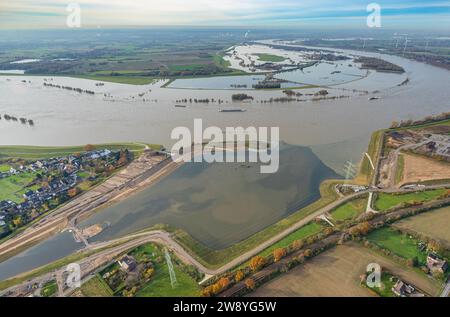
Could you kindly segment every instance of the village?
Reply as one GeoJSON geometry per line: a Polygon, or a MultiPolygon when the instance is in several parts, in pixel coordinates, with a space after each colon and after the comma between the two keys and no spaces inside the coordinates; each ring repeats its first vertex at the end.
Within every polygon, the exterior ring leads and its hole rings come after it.
{"type": "Polygon", "coordinates": [[[112,151],[108,149],[94,150],[92,146],[85,146],[86,152],[32,161],[21,161],[7,160],[1,163],[0,181],[6,184],[12,184],[2,195],[3,200],[0,200],[0,236],[2,237],[29,223],[43,214],[57,207],[102,181],[118,168],[125,165],[133,159],[132,154],[127,150],[112,151]]]}

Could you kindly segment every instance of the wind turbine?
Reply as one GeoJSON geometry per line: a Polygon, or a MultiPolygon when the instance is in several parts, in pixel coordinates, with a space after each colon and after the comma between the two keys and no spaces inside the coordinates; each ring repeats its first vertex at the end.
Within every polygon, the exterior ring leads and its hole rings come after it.
{"type": "Polygon", "coordinates": [[[405,40],[405,44],[404,46],[403,55],[404,55],[406,51],[409,40],[410,41],[406,36],[405,40]]]}

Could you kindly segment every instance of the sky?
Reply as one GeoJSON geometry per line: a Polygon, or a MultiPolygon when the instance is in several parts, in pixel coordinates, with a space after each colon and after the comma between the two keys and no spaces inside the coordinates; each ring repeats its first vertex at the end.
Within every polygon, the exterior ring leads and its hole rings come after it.
{"type": "Polygon", "coordinates": [[[55,0],[0,0],[0,29],[13,28],[65,28],[68,15],[67,6],[71,3],[79,4],[81,27],[147,26],[217,26],[240,27],[308,27],[341,28],[367,28],[367,4],[375,2],[381,6],[381,28],[437,29],[450,32],[450,0],[383,0],[375,1],[353,0],[79,0],[75,1],[55,0]]]}

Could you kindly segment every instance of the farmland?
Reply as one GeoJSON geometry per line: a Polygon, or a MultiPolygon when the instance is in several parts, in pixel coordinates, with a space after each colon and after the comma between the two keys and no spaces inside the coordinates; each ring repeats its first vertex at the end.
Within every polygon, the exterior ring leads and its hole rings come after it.
{"type": "Polygon", "coordinates": [[[405,219],[395,224],[396,227],[402,228],[410,230],[415,231],[426,236],[443,241],[448,245],[450,245],[450,207],[443,208],[432,211],[413,217],[405,219]]]}
{"type": "Polygon", "coordinates": [[[327,251],[298,267],[263,285],[250,295],[255,296],[261,296],[265,297],[276,296],[336,296],[340,297],[345,296],[354,296],[365,297],[375,295],[366,288],[360,285],[360,275],[364,273],[369,263],[377,263],[397,276],[415,285],[429,294],[436,295],[439,291],[440,286],[438,282],[430,279],[414,270],[398,264],[389,259],[361,246],[357,244],[349,244],[347,245],[342,245],[327,251]]]}
{"type": "Polygon", "coordinates": [[[404,158],[403,160],[399,160],[399,165],[402,161],[402,165],[397,170],[401,175],[395,179],[403,184],[412,183],[423,182],[433,180],[446,179],[450,179],[450,163],[442,162],[422,156],[407,154],[402,155],[398,158],[404,158]]]}
{"type": "Polygon", "coordinates": [[[108,297],[112,296],[112,292],[108,285],[97,275],[96,275],[81,286],[80,290],[83,296],[90,297],[108,297]]]}
{"type": "Polygon", "coordinates": [[[32,38],[27,39],[27,49],[19,48],[3,43],[3,51],[8,52],[0,55],[0,69],[8,69],[17,56],[37,60],[32,63],[20,64],[21,69],[31,75],[58,75],[79,77],[97,80],[140,85],[150,83],[156,78],[173,78],[189,76],[208,76],[232,73],[233,71],[228,66],[219,53],[234,43],[232,38],[220,38],[214,31],[202,30],[184,30],[184,32],[175,32],[168,30],[147,30],[133,31],[133,37],[126,31],[116,33],[112,41],[109,34],[105,34],[92,40],[82,32],[72,37],[73,42],[61,44],[58,40],[40,42],[32,38]],[[203,34],[199,39],[199,33],[203,34]]]}
{"type": "Polygon", "coordinates": [[[417,258],[420,265],[424,265],[426,261],[426,252],[420,251],[418,245],[420,242],[406,234],[403,234],[389,227],[377,230],[373,232],[368,235],[368,240],[374,243],[380,247],[389,250],[395,254],[405,259],[410,259],[417,258]]]}

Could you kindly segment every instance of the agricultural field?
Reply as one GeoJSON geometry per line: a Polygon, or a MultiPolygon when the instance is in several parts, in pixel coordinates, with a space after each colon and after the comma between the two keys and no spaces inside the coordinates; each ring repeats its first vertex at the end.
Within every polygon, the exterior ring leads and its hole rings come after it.
{"type": "Polygon", "coordinates": [[[403,203],[422,202],[426,202],[431,201],[438,198],[446,192],[446,189],[438,189],[436,190],[422,191],[418,192],[402,194],[393,194],[381,193],[377,194],[377,198],[374,205],[375,209],[379,211],[386,211],[403,203]]]}
{"type": "Polygon", "coordinates": [[[81,286],[80,290],[83,296],[90,297],[110,297],[113,295],[112,291],[106,283],[97,275],[96,275],[81,286]]]}
{"type": "Polygon", "coordinates": [[[342,221],[354,219],[364,212],[366,208],[367,204],[367,199],[365,198],[360,198],[346,203],[338,207],[338,208],[331,212],[332,218],[337,221],[342,221]]]}
{"type": "Polygon", "coordinates": [[[29,75],[56,75],[80,77],[98,80],[139,85],[151,83],[154,79],[167,78],[174,78],[190,76],[211,76],[227,74],[233,72],[223,60],[220,53],[235,43],[232,37],[218,37],[216,32],[183,29],[183,32],[152,30],[135,30],[131,33],[125,30],[115,33],[112,40],[109,33],[92,39],[82,31],[75,36],[71,35],[72,40],[70,44],[58,40],[48,41],[37,41],[33,38],[27,39],[27,49],[20,48],[3,43],[3,51],[7,53],[0,55],[0,69],[8,69],[10,62],[16,60],[18,55],[25,59],[36,59],[36,62],[19,65],[29,75]],[[198,32],[202,33],[200,38],[198,32]]]}
{"type": "Polygon", "coordinates": [[[396,223],[395,227],[411,230],[424,235],[441,241],[450,247],[450,207],[446,207],[432,211],[431,211],[412,217],[402,220],[396,223]]]}
{"type": "MultiPolygon", "coordinates": [[[[423,182],[433,180],[446,179],[450,179],[450,164],[446,162],[439,161],[423,156],[407,154],[402,154],[399,158],[403,158],[403,164],[396,171],[402,171],[400,176],[395,178],[400,185],[403,184],[423,182]]],[[[401,162],[399,159],[399,163],[401,162]]]]}
{"type": "Polygon", "coordinates": [[[420,251],[419,246],[419,241],[414,238],[409,236],[389,227],[385,227],[374,231],[367,236],[367,239],[382,248],[390,250],[393,253],[405,259],[410,259],[417,258],[419,265],[426,265],[426,252],[420,251]]]}
{"type": "Polygon", "coordinates": [[[333,296],[342,297],[348,296],[361,297],[375,296],[375,294],[360,284],[360,275],[365,273],[368,263],[377,263],[391,273],[416,286],[428,294],[435,295],[439,293],[441,285],[437,281],[430,279],[426,276],[417,272],[410,268],[403,266],[384,256],[378,254],[373,251],[355,243],[340,245],[321,254],[275,279],[261,286],[250,296],[273,297],[281,296],[308,297],[333,296]]]}

